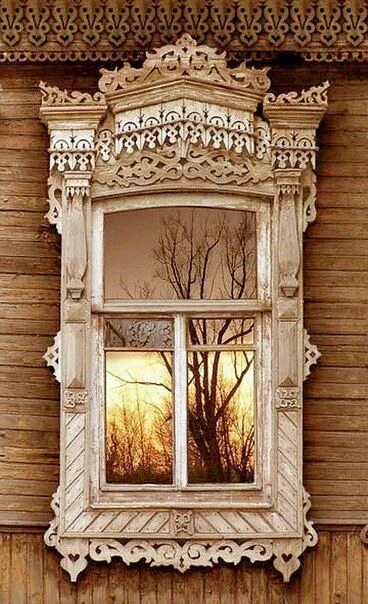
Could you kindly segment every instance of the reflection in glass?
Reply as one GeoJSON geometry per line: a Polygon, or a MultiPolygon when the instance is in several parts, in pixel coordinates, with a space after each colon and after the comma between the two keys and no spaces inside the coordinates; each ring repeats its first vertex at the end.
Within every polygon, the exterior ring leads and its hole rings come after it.
{"type": "Polygon", "coordinates": [[[197,350],[188,353],[188,469],[189,483],[249,483],[254,482],[254,353],[246,350],[220,351],[197,350]]]}
{"type": "Polygon", "coordinates": [[[113,299],[222,299],[256,298],[256,238],[255,213],[249,211],[191,207],[130,210],[106,215],[104,236],[105,246],[105,299],[113,299]]]}
{"type": "Polygon", "coordinates": [[[232,318],[205,318],[188,319],[188,345],[193,347],[206,345],[215,346],[245,346],[253,344],[254,330],[254,319],[232,318]]]}
{"type": "Polygon", "coordinates": [[[125,351],[123,352],[106,352],[106,474],[107,482],[114,482],[132,484],[152,483],[161,484],[172,484],[173,447],[172,440],[172,352],[161,352],[125,351]]]}

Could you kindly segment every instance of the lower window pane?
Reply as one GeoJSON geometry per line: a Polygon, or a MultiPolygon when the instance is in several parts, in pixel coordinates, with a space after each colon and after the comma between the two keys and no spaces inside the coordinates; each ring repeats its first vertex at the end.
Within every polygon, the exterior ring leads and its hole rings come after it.
{"type": "Polygon", "coordinates": [[[197,351],[188,353],[188,469],[189,483],[249,483],[254,481],[254,425],[255,421],[254,404],[254,353],[247,351],[235,351],[197,351]]]}
{"type": "Polygon", "coordinates": [[[172,352],[123,352],[106,352],[106,477],[108,482],[132,484],[172,484],[173,447],[172,442],[172,352]]]}

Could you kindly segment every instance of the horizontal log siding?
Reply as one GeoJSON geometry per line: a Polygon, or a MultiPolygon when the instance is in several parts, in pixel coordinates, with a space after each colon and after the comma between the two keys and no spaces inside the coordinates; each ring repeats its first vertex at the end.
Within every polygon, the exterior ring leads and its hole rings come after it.
{"type": "MultiPolygon", "coordinates": [[[[335,67],[274,67],[273,74],[279,90],[307,87],[328,78],[335,83],[330,93],[330,105],[320,131],[319,178],[319,208],[317,222],[308,229],[305,241],[305,300],[306,327],[322,352],[319,366],[314,369],[305,389],[305,485],[312,495],[313,518],[320,523],[360,523],[368,520],[367,322],[368,232],[367,224],[368,154],[368,69],[343,65],[335,67]]],[[[0,524],[45,525],[50,519],[50,498],[57,485],[58,461],[58,388],[41,357],[58,328],[59,260],[56,237],[43,218],[46,209],[48,161],[46,131],[38,119],[40,97],[37,86],[40,79],[72,89],[93,89],[97,81],[97,66],[2,66],[0,78],[4,90],[0,102],[0,507],[0,524]]],[[[35,537],[29,537],[25,550],[17,537],[11,537],[12,556],[18,556],[20,565],[40,547],[35,537]]],[[[203,593],[218,593],[217,583],[223,570],[216,575],[205,575],[201,583],[203,593]],[[209,576],[216,577],[211,588],[209,576]]],[[[177,574],[174,579],[164,579],[171,591],[184,589],[177,574]]],[[[149,575],[136,571],[126,576],[133,584],[144,576],[149,585],[149,575]]],[[[48,572],[46,583],[34,589],[52,589],[54,579],[48,572]]],[[[332,550],[324,554],[323,541],[319,556],[331,556],[340,543],[337,536],[332,550]]],[[[51,555],[45,554],[44,563],[58,573],[51,555]]],[[[252,579],[242,571],[236,576],[246,585],[252,579]]],[[[346,577],[329,577],[331,581],[346,581],[346,577]]],[[[268,591],[266,575],[258,573],[268,591]]],[[[37,574],[37,563],[33,561],[30,568],[37,574]]],[[[106,589],[96,581],[93,589],[106,589]]],[[[6,537],[2,547],[10,547],[6,537]]],[[[320,572],[317,564],[312,572],[320,572]]],[[[112,572],[111,582],[118,576],[112,572]]]]}
{"type": "Polygon", "coordinates": [[[150,569],[143,565],[127,567],[117,561],[110,564],[91,563],[75,585],[71,584],[67,574],[60,568],[58,555],[44,546],[41,535],[33,534],[0,534],[0,603],[5,604],[108,604],[322,604],[363,604],[367,603],[368,583],[368,548],[364,547],[358,535],[345,531],[333,533],[326,531],[321,533],[319,544],[303,557],[302,572],[298,571],[289,584],[283,584],[279,574],[269,565],[253,566],[246,562],[234,567],[223,565],[210,569],[195,569],[184,574],[166,569],[150,569]]]}

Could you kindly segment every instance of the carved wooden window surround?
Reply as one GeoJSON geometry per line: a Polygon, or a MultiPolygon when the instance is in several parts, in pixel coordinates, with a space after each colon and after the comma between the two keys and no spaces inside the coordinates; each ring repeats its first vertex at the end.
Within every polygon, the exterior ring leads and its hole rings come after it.
{"type": "MultiPolygon", "coordinates": [[[[50,132],[49,220],[62,236],[61,330],[44,356],[61,384],[61,458],[60,485],[51,505],[56,513],[44,540],[62,554],[61,564],[74,581],[87,564],[87,559],[111,561],[114,556],[129,564],[143,559],[152,566],[171,565],[181,571],[193,566],[209,566],[221,560],[236,564],[245,556],[252,562],[271,559],[286,581],[300,565],[299,555],[318,540],[312,524],[306,517],[311,504],[302,484],[302,385],[319,354],[303,328],[302,234],[315,216],[315,132],[327,106],[327,83],[298,94],[294,92],[277,96],[267,93],[270,83],[266,69],[258,70],[244,66],[228,69],[224,55],[207,46],[199,46],[186,34],[177,43],[148,54],[142,68],[103,69],[97,94],[62,91],[41,83],[42,101],[41,116],[50,132]],[[103,330],[108,317],[180,316],[238,312],[255,319],[258,332],[256,477],[253,484],[192,490],[180,483],[176,489],[140,489],[106,484],[104,473],[104,406],[102,366],[103,330]],[[257,224],[257,292],[254,299],[220,300],[143,301],[108,301],[103,294],[103,248],[104,216],[113,212],[166,207],[195,207],[254,212],[257,224]]],[[[178,375],[183,371],[184,358],[176,360],[178,375]]]]}

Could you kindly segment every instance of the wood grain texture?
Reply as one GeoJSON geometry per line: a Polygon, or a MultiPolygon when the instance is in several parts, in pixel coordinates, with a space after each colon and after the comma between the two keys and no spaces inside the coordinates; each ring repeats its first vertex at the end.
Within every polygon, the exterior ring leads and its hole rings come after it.
{"type": "Polygon", "coordinates": [[[91,563],[81,576],[77,585],[71,584],[67,575],[60,567],[57,554],[45,547],[41,535],[21,533],[0,533],[0,600],[2,604],[47,604],[51,602],[67,604],[87,603],[92,604],[116,603],[123,604],[233,604],[364,604],[366,600],[366,589],[368,582],[368,548],[364,547],[357,532],[343,531],[334,533],[326,531],[321,533],[319,544],[303,557],[302,567],[288,585],[284,584],[272,566],[253,566],[245,562],[235,567],[224,565],[209,569],[190,570],[184,575],[172,570],[150,569],[142,565],[126,566],[120,562],[104,563],[91,563]]]}
{"type": "MultiPolygon", "coordinates": [[[[334,84],[329,94],[329,108],[320,130],[320,140],[317,220],[308,230],[305,240],[305,321],[312,340],[322,352],[319,366],[313,370],[305,391],[305,485],[312,495],[312,516],[319,523],[365,523],[368,516],[368,497],[367,348],[368,206],[366,193],[368,181],[368,69],[364,66],[273,67],[278,92],[290,89],[290,77],[295,88],[300,90],[329,78],[334,84]]],[[[42,216],[47,210],[47,133],[38,118],[40,96],[37,86],[40,79],[71,89],[94,90],[98,77],[97,66],[85,64],[79,66],[2,66],[1,82],[4,89],[0,110],[0,283],[2,293],[0,307],[0,524],[43,525],[51,518],[50,499],[57,482],[58,454],[58,389],[41,357],[58,329],[59,319],[58,295],[59,255],[56,236],[42,216]]],[[[117,579],[120,570],[113,570],[109,576],[127,602],[134,601],[137,585],[146,580],[132,574],[122,583],[117,579]]],[[[44,594],[55,593],[56,558],[46,553],[44,594]]],[[[215,587],[201,579],[200,588],[188,573],[185,589],[191,584],[192,596],[200,592],[203,601],[209,601],[215,587]]],[[[236,601],[240,587],[251,594],[251,577],[238,574],[229,601],[236,601]]],[[[339,578],[325,575],[317,564],[311,575],[322,586],[329,582],[344,586],[339,578]]],[[[166,589],[179,594],[183,588],[177,575],[173,573],[166,589]]],[[[270,591],[265,582],[264,591],[273,602],[278,595],[276,588],[270,591]]],[[[332,555],[324,540],[318,551],[327,558],[332,555]]],[[[66,586],[60,600],[68,601],[70,591],[66,586]]],[[[88,601],[82,592],[71,601],[88,601]]],[[[157,587],[153,601],[160,600],[161,587],[157,587]]],[[[92,582],[82,589],[93,595],[92,582]]],[[[310,597],[298,586],[298,597],[310,597]]],[[[321,586],[321,596],[314,601],[325,602],[321,586]]],[[[15,545],[14,556],[22,557],[15,545]]],[[[289,602],[299,601],[293,593],[289,602]]]]}

